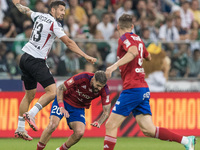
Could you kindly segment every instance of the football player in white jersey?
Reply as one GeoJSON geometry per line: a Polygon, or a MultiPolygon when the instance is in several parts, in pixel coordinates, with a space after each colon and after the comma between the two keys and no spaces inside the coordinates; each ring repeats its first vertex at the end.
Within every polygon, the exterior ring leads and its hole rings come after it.
{"type": "Polygon", "coordinates": [[[20,0],[12,0],[14,4],[18,9],[22,13],[28,15],[34,21],[34,25],[33,29],[32,34],[28,43],[21,49],[25,52],[22,56],[20,62],[20,67],[22,71],[22,80],[24,81],[25,89],[25,95],[20,104],[19,111],[18,123],[18,127],[15,133],[15,137],[21,138],[27,140],[33,140],[27,133],[25,129],[25,119],[29,124],[34,131],[38,131],[38,127],[36,126],[34,117],[40,110],[48,104],[55,98],[56,92],[56,85],[54,79],[47,66],[45,61],[53,43],[57,36],[63,43],[65,43],[68,48],[74,52],[84,57],[87,61],[92,63],[96,62],[96,58],[91,57],[86,54],[78,47],[74,41],[69,38],[65,33],[61,25],[58,21],[63,20],[65,13],[65,3],[62,1],[53,1],[50,5],[50,10],[49,14],[45,14],[36,12],[34,12],[27,7],[20,4],[20,0]],[[31,108],[29,112],[27,112],[31,101],[34,99],[36,91],[37,83],[38,82],[41,84],[45,90],[45,94],[41,96],[35,106],[31,108]]]}

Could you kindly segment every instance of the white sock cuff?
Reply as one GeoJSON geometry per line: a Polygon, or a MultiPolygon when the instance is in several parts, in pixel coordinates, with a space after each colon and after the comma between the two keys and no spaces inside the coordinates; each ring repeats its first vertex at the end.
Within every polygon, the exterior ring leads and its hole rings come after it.
{"type": "Polygon", "coordinates": [[[117,139],[114,137],[108,136],[106,135],[104,140],[109,141],[113,143],[116,143],[117,139]]]}

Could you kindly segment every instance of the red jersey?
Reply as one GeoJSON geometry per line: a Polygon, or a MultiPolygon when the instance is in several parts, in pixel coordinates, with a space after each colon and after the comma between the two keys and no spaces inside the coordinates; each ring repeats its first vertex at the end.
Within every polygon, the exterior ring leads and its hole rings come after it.
{"type": "Polygon", "coordinates": [[[146,58],[149,54],[147,51],[143,42],[138,35],[131,33],[126,33],[120,37],[118,41],[118,47],[117,54],[117,58],[120,59],[127,53],[128,49],[132,46],[136,46],[139,53],[133,60],[126,64],[119,67],[121,74],[121,75],[123,82],[123,90],[127,89],[144,87],[148,87],[148,86],[144,79],[145,77],[144,69],[142,68],[143,58],[146,58]]]}
{"type": "Polygon", "coordinates": [[[93,93],[92,90],[92,86],[90,85],[90,81],[94,75],[94,73],[83,72],[74,76],[73,76],[64,82],[65,85],[67,89],[63,94],[64,94],[63,98],[66,102],[74,107],[80,108],[84,108],[88,109],[90,107],[91,103],[92,100],[100,96],[101,96],[102,104],[103,105],[111,104],[110,103],[109,94],[109,90],[107,84],[97,93],[93,93]]]}

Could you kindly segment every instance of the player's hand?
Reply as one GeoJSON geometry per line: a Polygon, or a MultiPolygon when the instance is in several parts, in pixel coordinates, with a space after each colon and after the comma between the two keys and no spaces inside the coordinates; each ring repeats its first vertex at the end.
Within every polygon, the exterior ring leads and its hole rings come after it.
{"type": "Polygon", "coordinates": [[[87,61],[93,64],[97,61],[97,59],[93,57],[86,55],[85,58],[87,61]]]}
{"type": "Polygon", "coordinates": [[[105,72],[106,76],[108,79],[112,76],[112,72],[118,68],[114,65],[113,65],[109,67],[108,67],[105,72]]]}
{"type": "Polygon", "coordinates": [[[100,128],[101,125],[96,121],[95,121],[92,123],[90,124],[95,127],[100,128]]]}
{"type": "Polygon", "coordinates": [[[70,116],[68,112],[65,108],[61,107],[60,108],[60,112],[62,116],[63,114],[65,118],[69,118],[69,116],[70,116]]]}
{"type": "Polygon", "coordinates": [[[14,4],[19,3],[20,3],[20,0],[12,0],[12,1],[14,4]]]}

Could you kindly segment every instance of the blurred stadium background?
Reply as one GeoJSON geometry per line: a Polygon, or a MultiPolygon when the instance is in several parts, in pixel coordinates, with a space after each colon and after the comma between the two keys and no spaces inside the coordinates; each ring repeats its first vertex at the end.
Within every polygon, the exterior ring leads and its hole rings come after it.
{"type": "MultiPolygon", "coordinates": [[[[146,73],[146,80],[150,86],[151,94],[151,107],[153,115],[153,120],[156,125],[168,128],[175,132],[185,135],[191,135],[200,136],[200,100],[199,96],[200,86],[200,30],[199,26],[200,22],[200,5],[199,0],[64,0],[66,3],[66,16],[62,24],[68,36],[74,40],[82,50],[98,59],[97,63],[94,65],[89,64],[82,58],[73,53],[58,40],[54,44],[47,60],[47,64],[55,78],[58,86],[70,76],[83,71],[94,72],[99,69],[104,70],[116,61],[117,41],[119,37],[116,27],[117,19],[124,13],[132,14],[134,27],[133,32],[139,35],[145,43],[147,50],[151,53],[153,58],[150,63],[142,63],[146,73]]],[[[39,128],[39,132],[33,132],[26,124],[26,129],[35,139],[31,142],[27,142],[17,139],[13,139],[15,130],[17,126],[18,107],[24,94],[24,88],[20,78],[21,72],[18,66],[20,58],[23,53],[22,48],[26,43],[30,37],[33,26],[33,22],[14,7],[11,0],[0,0],[0,106],[0,149],[31,149],[36,149],[36,144],[42,132],[47,125],[49,120],[50,105],[44,108],[37,116],[37,124],[39,128]]],[[[154,139],[145,138],[131,114],[120,127],[118,135],[124,138],[119,138],[116,146],[116,150],[127,149],[160,149],[165,150],[169,149],[173,150],[184,149],[180,144],[164,142],[154,139]]],[[[89,124],[98,118],[102,111],[100,100],[99,98],[92,103],[92,107],[86,111],[86,131],[83,139],[71,149],[103,149],[103,139],[105,132],[105,128],[103,124],[100,129],[92,128],[89,124]]],[[[48,144],[46,149],[53,150],[64,142],[64,137],[68,137],[71,133],[64,119],[63,119],[57,130],[53,133],[53,138],[48,144]]],[[[112,78],[108,82],[111,92],[112,106],[117,99],[122,88],[122,84],[119,71],[115,71],[112,78]]],[[[35,11],[47,13],[51,0],[21,0],[21,3],[29,7],[35,11]]],[[[37,93],[31,107],[43,93],[42,87],[38,84],[37,93]]],[[[197,143],[197,149],[200,149],[197,143]]]]}

